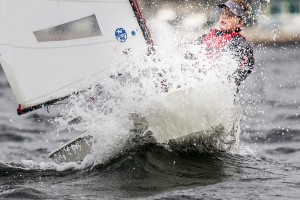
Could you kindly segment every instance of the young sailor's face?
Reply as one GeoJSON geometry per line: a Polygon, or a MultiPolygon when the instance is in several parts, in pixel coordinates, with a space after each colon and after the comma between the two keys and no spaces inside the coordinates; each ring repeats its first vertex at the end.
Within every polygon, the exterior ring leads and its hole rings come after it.
{"type": "Polygon", "coordinates": [[[243,22],[240,18],[236,16],[227,8],[223,8],[220,17],[219,22],[219,26],[220,30],[225,32],[234,31],[240,28],[242,28],[243,24],[243,22]]]}

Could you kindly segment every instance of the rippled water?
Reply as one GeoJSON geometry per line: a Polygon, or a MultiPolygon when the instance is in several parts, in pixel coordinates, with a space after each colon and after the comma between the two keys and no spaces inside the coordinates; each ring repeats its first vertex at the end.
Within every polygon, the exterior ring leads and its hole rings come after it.
{"type": "Polygon", "coordinates": [[[47,154],[57,147],[58,143],[65,142],[74,137],[68,130],[62,130],[56,135],[57,124],[54,119],[59,113],[59,106],[50,109],[50,114],[45,109],[23,116],[17,116],[15,112],[17,105],[2,70],[0,75],[0,198],[5,199],[11,198],[38,199],[107,199],[134,198],[159,199],[300,199],[300,121],[300,86],[299,49],[297,45],[284,47],[272,46],[255,46],[256,58],[256,69],[240,90],[240,101],[245,113],[245,117],[241,123],[242,127],[241,138],[241,153],[236,155],[217,152],[200,153],[195,151],[169,151],[165,146],[153,143],[137,145],[128,151],[119,154],[108,161],[92,167],[80,167],[71,164],[62,166],[57,166],[47,159],[47,154]]]}

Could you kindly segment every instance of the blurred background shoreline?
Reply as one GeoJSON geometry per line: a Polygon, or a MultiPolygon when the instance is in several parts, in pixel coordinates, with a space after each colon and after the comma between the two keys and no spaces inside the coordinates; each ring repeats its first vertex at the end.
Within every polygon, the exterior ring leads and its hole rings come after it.
{"type": "MultiPolygon", "coordinates": [[[[277,44],[281,45],[286,44],[299,44],[300,40],[300,0],[269,0],[265,1],[259,0],[248,0],[248,2],[251,7],[251,13],[246,26],[242,31],[242,33],[250,43],[257,44],[263,44],[270,45],[277,44]]],[[[190,41],[194,40],[212,28],[217,27],[218,15],[218,10],[216,5],[224,1],[216,0],[139,0],[142,11],[146,19],[148,20],[154,17],[166,22],[178,32],[177,37],[183,38],[183,40],[190,41]]]]}

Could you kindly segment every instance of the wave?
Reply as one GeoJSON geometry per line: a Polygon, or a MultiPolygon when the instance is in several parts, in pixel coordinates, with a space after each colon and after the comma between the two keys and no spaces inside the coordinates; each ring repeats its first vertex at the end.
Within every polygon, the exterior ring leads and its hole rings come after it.
{"type": "Polygon", "coordinates": [[[8,139],[13,141],[13,137],[14,139],[15,137],[16,141],[22,141],[26,139],[27,139],[31,140],[27,137],[21,136],[24,135],[25,135],[25,133],[35,135],[39,134],[46,129],[42,128],[40,129],[36,127],[32,127],[22,128],[16,126],[19,124],[4,124],[0,123],[0,137],[8,139]]]}
{"type": "Polygon", "coordinates": [[[281,155],[292,154],[300,151],[300,149],[299,148],[285,147],[278,147],[278,148],[267,150],[265,151],[269,154],[274,155],[281,155]]]}
{"type": "Polygon", "coordinates": [[[48,197],[48,196],[44,194],[44,193],[32,188],[21,187],[15,186],[4,187],[6,186],[2,187],[0,187],[0,198],[9,199],[20,199],[18,198],[27,199],[44,199],[48,197]]]}
{"type": "Polygon", "coordinates": [[[3,131],[0,135],[0,142],[17,142],[32,141],[32,138],[18,135],[19,134],[15,134],[10,132],[4,132],[3,134],[3,131]]]}
{"type": "Polygon", "coordinates": [[[4,188],[0,189],[0,197],[16,197],[24,195],[29,196],[32,194],[45,197],[45,194],[34,190],[27,190],[27,194],[24,188],[31,188],[35,184],[43,180],[47,184],[55,184],[69,180],[84,182],[97,183],[99,184],[92,184],[92,189],[104,183],[106,188],[114,188],[120,191],[128,191],[131,195],[145,193],[154,193],[172,188],[182,188],[186,187],[213,184],[232,178],[236,167],[228,160],[235,160],[234,156],[227,155],[221,152],[199,152],[193,151],[189,152],[173,151],[161,145],[153,143],[146,143],[148,144],[138,145],[131,149],[118,155],[104,163],[92,167],[88,167],[82,170],[78,164],[73,163],[69,163],[69,169],[65,163],[60,167],[66,170],[58,171],[59,166],[52,163],[35,163],[32,161],[24,161],[21,163],[12,163],[4,164],[0,163],[0,181],[1,185],[18,185],[18,188],[4,188]],[[77,181],[76,177],[80,177],[77,181]]]}
{"type": "Polygon", "coordinates": [[[276,174],[288,174],[292,169],[287,166],[265,158],[251,156],[247,155],[243,156],[230,154],[218,150],[212,151],[198,151],[193,148],[182,151],[182,149],[171,149],[167,146],[156,143],[139,144],[128,150],[123,152],[101,164],[80,169],[80,165],[75,163],[63,164],[59,166],[52,163],[36,163],[32,161],[24,161],[21,163],[0,163],[0,197],[6,198],[11,197],[17,198],[23,195],[38,195],[31,198],[55,198],[55,193],[51,192],[54,188],[56,193],[62,196],[78,198],[82,191],[91,195],[95,194],[99,195],[99,191],[108,196],[129,198],[153,195],[166,191],[197,187],[220,183],[227,181],[240,179],[246,181],[253,181],[262,180],[270,178],[276,178],[276,174]],[[74,189],[75,184],[81,187],[76,187],[76,192],[74,189]],[[59,167],[64,168],[64,170],[59,170],[59,167]],[[68,192],[72,190],[72,195],[68,192]],[[264,169],[268,166],[268,170],[264,169]],[[25,188],[28,189],[25,193],[25,188]]]}
{"type": "Polygon", "coordinates": [[[245,132],[247,134],[243,134],[242,137],[243,141],[250,143],[270,143],[299,142],[300,140],[300,130],[298,129],[284,128],[272,128],[274,129],[266,130],[246,129],[245,132]]]}

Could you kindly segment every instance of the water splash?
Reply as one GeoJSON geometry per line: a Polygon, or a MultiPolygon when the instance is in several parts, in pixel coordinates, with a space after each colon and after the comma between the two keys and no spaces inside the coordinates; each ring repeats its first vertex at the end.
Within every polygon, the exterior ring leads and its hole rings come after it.
{"type": "Polygon", "coordinates": [[[165,143],[169,140],[179,138],[191,133],[207,130],[220,125],[224,127],[224,134],[221,138],[225,141],[232,140],[236,141],[233,150],[238,148],[239,123],[241,116],[241,108],[235,104],[236,87],[227,77],[235,71],[237,64],[230,54],[226,54],[212,58],[203,47],[193,44],[178,45],[182,42],[175,37],[169,40],[164,39],[166,31],[171,33],[170,27],[164,25],[163,21],[153,20],[153,24],[160,23],[154,34],[154,39],[158,38],[155,53],[149,56],[139,57],[134,55],[128,56],[128,62],[120,64],[95,79],[87,81],[87,85],[93,85],[89,91],[72,96],[69,102],[61,111],[61,117],[56,119],[62,129],[66,129],[89,132],[97,140],[92,149],[95,164],[102,163],[124,150],[124,146],[128,144],[128,139],[132,137],[132,130],[136,124],[132,117],[136,114],[148,122],[147,127],[153,134],[154,139],[160,143],[165,143]],[[187,53],[195,55],[194,59],[185,59],[187,53]],[[80,123],[70,124],[73,119],[80,119],[80,123]]]}

